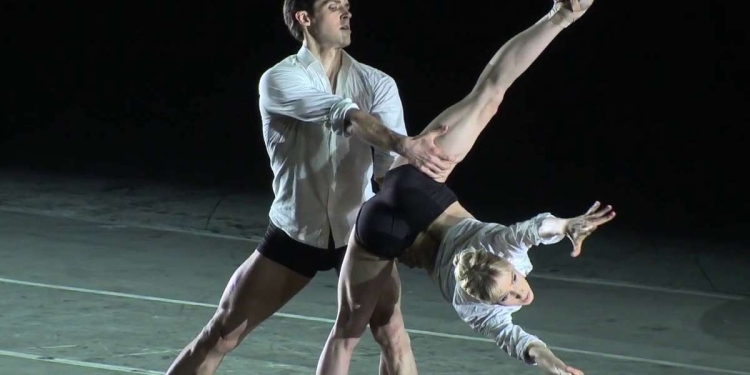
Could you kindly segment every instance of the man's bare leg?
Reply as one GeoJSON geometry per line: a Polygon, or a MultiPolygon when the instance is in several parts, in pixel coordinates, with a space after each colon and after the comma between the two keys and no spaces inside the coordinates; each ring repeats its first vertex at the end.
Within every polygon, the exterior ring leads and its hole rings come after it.
{"type": "Polygon", "coordinates": [[[225,355],[238,346],[250,332],[282,307],[309,283],[310,279],[298,274],[255,251],[234,273],[222,295],[219,307],[213,317],[198,336],[182,351],[168,370],[167,375],[210,375],[214,374],[225,355]]]}

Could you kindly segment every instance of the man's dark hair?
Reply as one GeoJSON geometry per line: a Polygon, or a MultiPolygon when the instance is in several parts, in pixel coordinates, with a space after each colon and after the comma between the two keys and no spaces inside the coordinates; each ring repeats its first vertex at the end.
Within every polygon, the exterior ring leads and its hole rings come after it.
{"type": "Polygon", "coordinates": [[[295,16],[298,11],[307,11],[312,17],[314,10],[314,5],[317,0],[284,0],[283,10],[285,23],[294,38],[301,42],[304,40],[304,36],[302,26],[297,21],[295,16]]]}

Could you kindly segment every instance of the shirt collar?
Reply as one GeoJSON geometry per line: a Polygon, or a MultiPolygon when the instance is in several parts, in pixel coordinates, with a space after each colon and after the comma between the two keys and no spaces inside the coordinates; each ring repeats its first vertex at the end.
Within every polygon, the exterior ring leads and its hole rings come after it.
{"type": "MultiPolygon", "coordinates": [[[[315,56],[307,47],[303,45],[299,50],[296,56],[298,60],[306,69],[315,62],[320,63],[318,59],[315,56]]],[[[348,68],[352,64],[353,58],[344,50],[342,50],[342,69],[348,68]]]]}
{"type": "MultiPolygon", "coordinates": [[[[330,93],[334,94],[343,92],[347,86],[348,83],[349,71],[355,61],[346,51],[342,50],[342,64],[338,76],[337,90],[330,93]]],[[[315,56],[304,44],[297,53],[297,59],[302,65],[304,69],[309,70],[313,64],[318,63],[313,69],[317,70],[318,74],[325,76],[322,65],[320,62],[315,56]]]]}

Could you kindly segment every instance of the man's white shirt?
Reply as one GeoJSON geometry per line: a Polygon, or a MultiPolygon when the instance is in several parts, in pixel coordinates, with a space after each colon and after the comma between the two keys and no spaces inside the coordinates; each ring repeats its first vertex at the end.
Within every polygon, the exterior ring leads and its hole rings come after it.
{"type": "Polygon", "coordinates": [[[345,114],[351,109],[360,109],[380,118],[383,123],[395,132],[406,135],[402,105],[396,83],[390,76],[379,70],[357,61],[344,52],[335,92],[319,60],[304,45],[297,54],[289,56],[262,74],[259,84],[259,103],[265,143],[274,177],[272,187],[275,196],[269,215],[271,222],[297,241],[320,248],[327,248],[330,231],[337,247],[345,246],[361,205],[373,195],[370,177],[383,177],[397,155],[374,148],[360,139],[345,134],[345,114]]]}

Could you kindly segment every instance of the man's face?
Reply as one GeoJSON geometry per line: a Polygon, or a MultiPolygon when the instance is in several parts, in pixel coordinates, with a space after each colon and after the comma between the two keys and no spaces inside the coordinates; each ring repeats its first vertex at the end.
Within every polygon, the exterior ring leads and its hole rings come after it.
{"type": "Polygon", "coordinates": [[[314,16],[310,20],[308,31],[313,38],[319,45],[330,48],[343,48],[348,46],[351,42],[351,38],[350,21],[352,16],[350,12],[350,5],[348,0],[318,0],[315,4],[314,16]]]}

